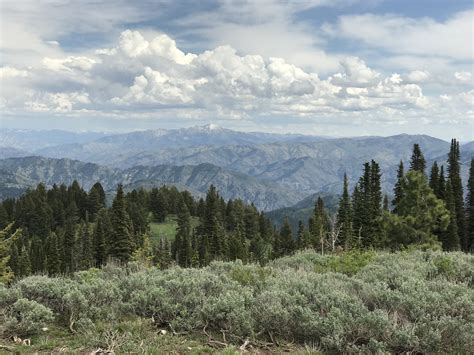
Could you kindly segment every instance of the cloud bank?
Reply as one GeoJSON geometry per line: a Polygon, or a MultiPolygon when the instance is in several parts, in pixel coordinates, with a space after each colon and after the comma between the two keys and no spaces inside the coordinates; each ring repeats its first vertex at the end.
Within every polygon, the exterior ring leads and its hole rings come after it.
{"type": "MultiPolygon", "coordinates": [[[[280,58],[257,55],[240,55],[232,46],[222,46],[199,53],[186,53],[177,46],[176,41],[165,34],[147,35],[135,30],[124,30],[113,47],[99,48],[88,54],[57,57],[45,57],[38,66],[17,68],[10,66],[0,68],[3,110],[11,112],[46,112],[67,115],[94,115],[159,118],[164,115],[187,118],[246,119],[258,121],[260,117],[274,116],[308,118],[342,119],[352,112],[355,119],[363,118],[368,121],[400,123],[420,114],[433,122],[447,120],[472,120],[472,90],[438,96],[428,96],[423,93],[422,83],[430,80],[430,73],[422,70],[385,75],[370,67],[358,57],[346,57],[339,63],[342,70],[322,79],[316,73],[307,71],[280,58]]],[[[471,72],[455,72],[453,78],[463,83],[472,80],[471,72]]]]}

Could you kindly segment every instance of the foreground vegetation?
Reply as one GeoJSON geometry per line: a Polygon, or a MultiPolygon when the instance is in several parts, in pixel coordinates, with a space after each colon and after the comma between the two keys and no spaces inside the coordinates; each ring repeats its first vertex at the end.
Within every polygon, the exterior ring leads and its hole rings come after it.
{"type": "Polygon", "coordinates": [[[103,268],[77,272],[69,276],[31,276],[17,281],[8,287],[0,286],[0,332],[4,346],[21,351],[57,351],[61,349],[71,351],[91,351],[99,348],[121,352],[132,351],[145,352],[154,350],[197,353],[218,350],[230,353],[242,349],[255,351],[306,350],[326,352],[452,352],[467,353],[474,348],[474,256],[458,252],[424,251],[417,250],[392,253],[370,251],[323,255],[308,250],[271,261],[267,266],[215,261],[205,268],[188,268],[172,267],[163,271],[155,267],[145,268],[133,263],[120,267],[108,265],[103,268]],[[31,338],[31,347],[14,345],[12,337],[31,338]]]}

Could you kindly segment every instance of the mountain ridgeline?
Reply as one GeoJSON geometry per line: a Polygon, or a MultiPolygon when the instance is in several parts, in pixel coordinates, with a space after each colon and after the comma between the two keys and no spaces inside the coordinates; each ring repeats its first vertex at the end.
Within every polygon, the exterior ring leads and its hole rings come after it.
{"type": "Polygon", "coordinates": [[[56,184],[71,184],[75,180],[88,190],[95,182],[100,181],[106,192],[112,192],[120,182],[126,190],[142,187],[158,187],[164,184],[187,190],[198,196],[204,195],[212,184],[217,187],[225,199],[241,198],[248,203],[254,203],[258,208],[266,211],[294,204],[306,196],[302,193],[295,193],[287,188],[275,186],[270,182],[232,171],[207,163],[197,165],[179,166],[168,165],[150,166],[137,166],[123,170],[67,159],[56,159],[37,157],[25,157],[0,160],[0,187],[0,198],[16,197],[22,194],[28,188],[36,185],[42,181],[47,187],[56,184]]]}
{"type": "MultiPolygon", "coordinates": [[[[241,198],[245,202],[254,204],[258,209],[266,211],[288,208],[301,211],[301,202],[321,194],[331,199],[341,193],[343,174],[347,174],[349,185],[354,186],[363,169],[360,162],[374,160],[378,162],[382,173],[381,180],[382,190],[390,195],[396,181],[396,169],[400,160],[408,162],[413,144],[419,144],[428,163],[446,161],[449,143],[432,137],[416,135],[401,135],[389,137],[340,138],[336,139],[290,134],[272,134],[239,132],[210,125],[173,130],[142,131],[123,134],[74,134],[57,131],[38,132],[30,131],[0,131],[0,154],[4,159],[0,161],[0,198],[20,196],[27,188],[44,182],[48,188],[55,184],[71,184],[75,179],[87,189],[100,180],[108,194],[112,194],[118,183],[123,183],[126,190],[142,187],[149,188],[165,184],[188,190],[197,197],[204,195],[210,185],[214,185],[225,199],[241,198]]],[[[461,177],[467,182],[469,159],[474,153],[474,146],[471,142],[460,146],[461,154],[461,177]]],[[[308,205],[305,214],[298,214],[296,218],[307,217],[308,205]]]]}

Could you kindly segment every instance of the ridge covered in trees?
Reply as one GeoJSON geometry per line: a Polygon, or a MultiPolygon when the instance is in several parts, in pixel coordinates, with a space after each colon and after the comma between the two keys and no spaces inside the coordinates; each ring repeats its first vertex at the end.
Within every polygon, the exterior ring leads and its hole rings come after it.
{"type": "Polygon", "coordinates": [[[323,254],[328,251],[358,249],[398,249],[414,244],[429,246],[439,245],[445,250],[472,251],[474,244],[474,168],[472,159],[465,201],[460,172],[459,142],[453,139],[447,161],[446,174],[444,166],[433,163],[428,177],[426,173],[427,165],[420,147],[415,143],[408,171],[405,172],[403,161],[399,166],[392,201],[382,194],[380,166],[373,160],[363,165],[363,173],[351,193],[346,175],[337,213],[333,215],[327,211],[321,198],[315,202],[314,211],[307,223],[301,221],[295,234],[286,220],[278,231],[262,212],[240,200],[224,201],[214,186],[210,187],[205,198],[195,200],[189,192],[165,186],[147,191],[143,189],[126,192],[119,184],[111,206],[107,206],[105,193],[99,181],[87,192],[75,181],[71,186],[55,185],[49,190],[42,183],[17,199],[6,199],[0,205],[0,228],[4,229],[0,242],[2,274],[22,277],[34,273],[63,274],[100,266],[112,260],[122,263],[138,261],[166,268],[174,263],[183,267],[203,267],[216,260],[266,263],[272,259],[293,253],[297,250],[312,248],[323,254]],[[150,221],[165,222],[167,215],[177,216],[177,231],[173,241],[163,238],[157,241],[150,241],[150,221]],[[198,226],[192,226],[191,217],[199,220],[198,226]]]}

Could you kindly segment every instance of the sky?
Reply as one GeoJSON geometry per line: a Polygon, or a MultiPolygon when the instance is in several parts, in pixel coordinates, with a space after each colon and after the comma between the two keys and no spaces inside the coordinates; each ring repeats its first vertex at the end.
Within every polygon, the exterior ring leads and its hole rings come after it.
{"type": "Polygon", "coordinates": [[[185,0],[132,1],[124,0],[0,0],[0,128],[61,129],[76,131],[99,131],[118,132],[146,129],[186,127],[211,123],[237,130],[340,136],[411,134],[426,134],[446,139],[474,140],[474,11],[472,1],[456,0],[266,0],[244,1],[210,0],[197,1],[185,0]]]}

